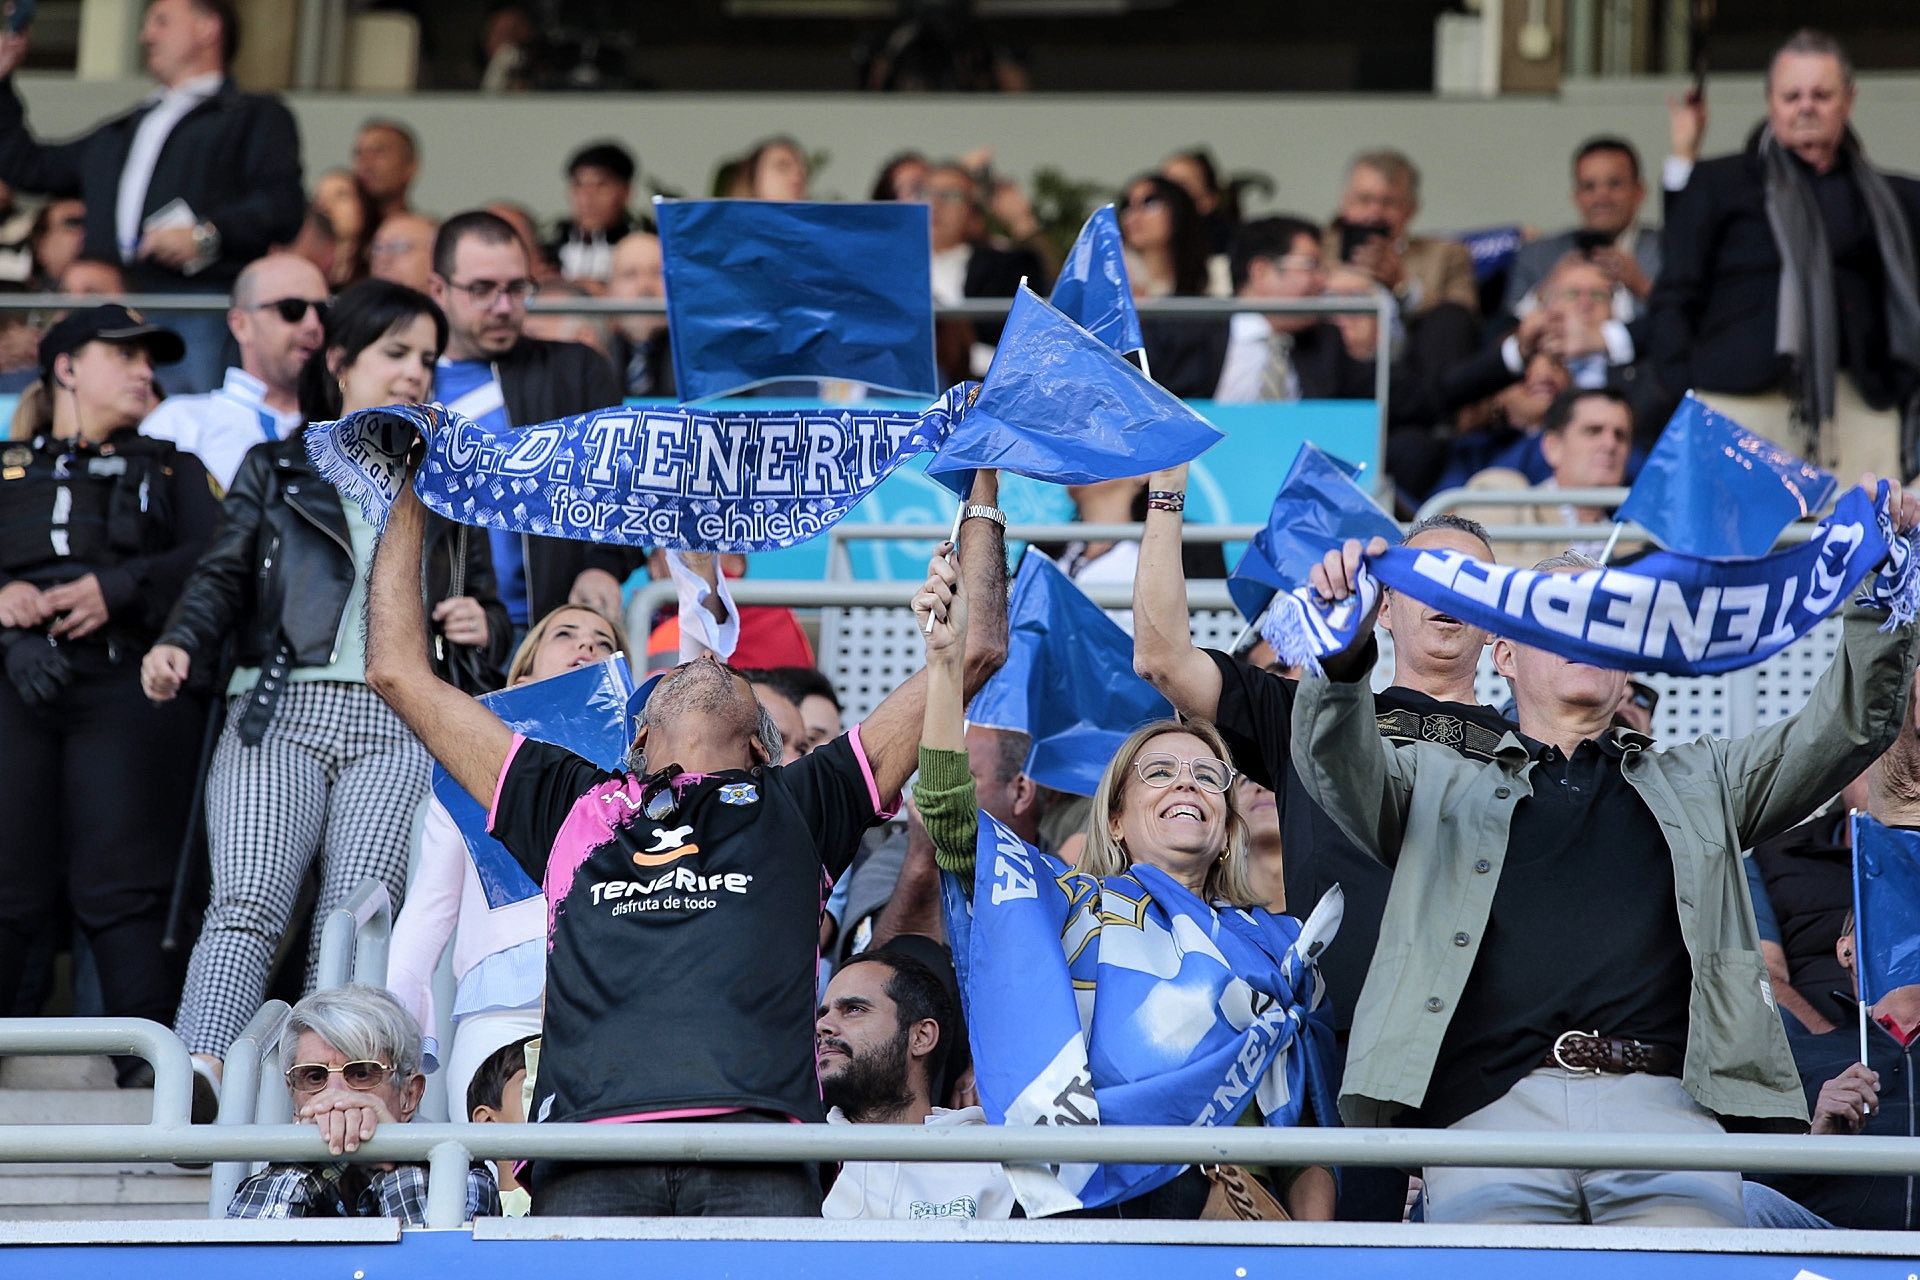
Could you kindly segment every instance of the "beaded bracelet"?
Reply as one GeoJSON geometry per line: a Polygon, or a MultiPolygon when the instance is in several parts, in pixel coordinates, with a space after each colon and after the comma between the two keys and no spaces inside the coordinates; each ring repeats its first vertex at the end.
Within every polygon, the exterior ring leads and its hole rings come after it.
{"type": "Polygon", "coordinates": [[[1184,491],[1150,491],[1147,496],[1147,507],[1152,510],[1158,510],[1172,512],[1184,511],[1185,495],[1184,491]]]}

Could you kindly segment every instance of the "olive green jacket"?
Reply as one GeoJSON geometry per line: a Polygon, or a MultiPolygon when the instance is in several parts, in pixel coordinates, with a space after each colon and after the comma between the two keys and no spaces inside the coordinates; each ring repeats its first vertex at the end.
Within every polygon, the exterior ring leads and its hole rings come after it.
{"type": "MultiPolygon", "coordinates": [[[[1899,731],[1914,672],[1913,627],[1881,633],[1882,613],[1850,606],[1841,649],[1800,712],[1738,740],[1704,738],[1656,752],[1646,736],[1616,728],[1624,775],[1664,829],[1671,852],[1680,929],[1691,959],[1692,983],[1682,1084],[1696,1100],[1733,1128],[1804,1128],[1808,1113],[1763,961],[1741,860],[1742,851],[1800,821],[1881,755],[1899,731]]],[[[1371,688],[1364,675],[1351,682],[1303,678],[1293,719],[1292,757],[1305,786],[1356,843],[1395,870],[1376,952],[1355,1012],[1339,1107],[1349,1124],[1388,1125],[1402,1109],[1422,1105],[1444,1034],[1472,969],[1504,861],[1513,807],[1531,792],[1532,758],[1516,733],[1506,733],[1492,761],[1476,761],[1426,742],[1396,743],[1380,738],[1371,688]]]]}

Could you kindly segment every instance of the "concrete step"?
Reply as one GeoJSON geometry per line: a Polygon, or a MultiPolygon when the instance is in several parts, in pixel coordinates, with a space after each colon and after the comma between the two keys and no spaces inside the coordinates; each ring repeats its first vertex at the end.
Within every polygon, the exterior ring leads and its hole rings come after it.
{"type": "Polygon", "coordinates": [[[0,1221],[64,1220],[189,1219],[205,1217],[210,1174],[183,1170],[170,1164],[129,1163],[88,1165],[86,1164],[0,1164],[0,1221]]]}
{"type": "Polygon", "coordinates": [[[112,1060],[106,1056],[17,1055],[0,1058],[0,1089],[114,1089],[115,1077],[112,1060]]]}
{"type": "Polygon", "coordinates": [[[152,1117],[152,1091],[148,1089],[118,1089],[110,1086],[104,1089],[34,1089],[0,1088],[0,1125],[95,1124],[146,1124],[152,1117]]]}
{"type": "Polygon", "coordinates": [[[0,1221],[12,1222],[67,1221],[88,1221],[206,1220],[207,1214],[204,1196],[198,1202],[174,1204],[132,1204],[122,1205],[66,1204],[19,1206],[0,1204],[0,1221]]]}

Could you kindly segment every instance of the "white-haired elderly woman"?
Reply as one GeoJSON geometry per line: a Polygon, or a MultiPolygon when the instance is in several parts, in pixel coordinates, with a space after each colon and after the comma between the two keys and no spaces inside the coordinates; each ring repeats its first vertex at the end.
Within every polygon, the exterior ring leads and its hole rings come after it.
{"type": "MultiPolygon", "coordinates": [[[[424,1088],[421,1029],[413,1017],[386,991],[359,983],[314,992],[295,1005],[280,1041],[279,1056],[297,1121],[317,1126],[334,1156],[351,1153],[373,1137],[380,1125],[409,1122],[416,1113],[424,1088]]],[[[272,1165],[242,1182],[226,1212],[231,1218],[396,1218],[409,1225],[425,1226],[426,1165],[342,1161],[272,1165]]],[[[499,1215],[498,1187],[484,1162],[469,1168],[466,1192],[466,1217],[499,1215]]]]}

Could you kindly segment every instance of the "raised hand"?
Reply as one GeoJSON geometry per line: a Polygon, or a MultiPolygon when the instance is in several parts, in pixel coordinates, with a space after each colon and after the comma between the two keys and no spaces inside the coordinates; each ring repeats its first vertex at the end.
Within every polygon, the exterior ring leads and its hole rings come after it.
{"type": "Polygon", "coordinates": [[[966,600],[959,572],[951,556],[952,543],[942,543],[930,561],[927,581],[911,602],[925,640],[929,663],[950,663],[964,657],[964,636],[966,624],[966,600]]]}

